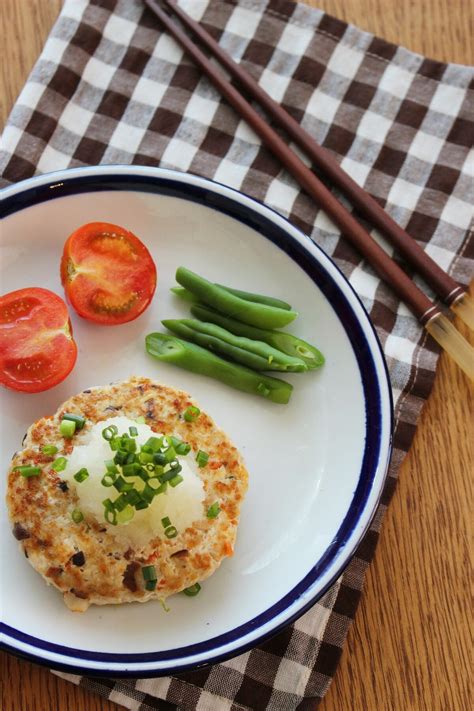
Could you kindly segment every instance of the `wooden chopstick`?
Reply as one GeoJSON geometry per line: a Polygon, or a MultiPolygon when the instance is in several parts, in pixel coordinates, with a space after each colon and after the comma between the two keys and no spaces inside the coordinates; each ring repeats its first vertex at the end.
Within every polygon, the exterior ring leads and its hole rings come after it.
{"type": "MultiPolygon", "coordinates": [[[[249,123],[265,144],[277,157],[303,188],[332,219],[340,228],[345,237],[351,241],[382,278],[409,307],[422,324],[470,376],[474,381],[474,350],[436,306],[414,283],[410,277],[391,259],[365,229],[288,146],[285,142],[252,107],[208,58],[162,9],[156,0],[145,0],[146,5],[153,11],[160,21],[214,84],[220,92],[242,117],[249,123]],[[455,343],[451,331],[455,331],[456,345],[451,348],[451,341],[455,343]],[[442,324],[442,334],[438,333],[442,324]]],[[[168,3],[170,9],[176,10],[174,3],[168,3]]]]}
{"type": "Polygon", "coordinates": [[[174,0],[163,0],[169,9],[189,29],[220,63],[265,110],[279,126],[283,128],[297,145],[305,152],[312,161],[354,205],[360,213],[384,234],[405,258],[433,289],[438,296],[464,319],[470,327],[474,329],[474,303],[467,304],[472,301],[465,288],[459,284],[440,267],[419,245],[379,204],[375,199],[355,182],[341,167],[329,151],[320,146],[304,128],[254,80],[252,76],[229,55],[198,22],[194,20],[178,6],[174,0]]]}

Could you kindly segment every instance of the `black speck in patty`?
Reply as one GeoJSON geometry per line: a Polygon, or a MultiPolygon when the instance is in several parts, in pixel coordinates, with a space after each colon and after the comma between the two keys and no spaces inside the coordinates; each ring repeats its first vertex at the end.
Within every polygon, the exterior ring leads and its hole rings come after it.
{"type": "Polygon", "coordinates": [[[182,550],[177,551],[170,556],[172,558],[176,557],[177,558],[181,558],[186,557],[189,553],[190,552],[186,549],[182,549],[182,550]]]}
{"type": "Polygon", "coordinates": [[[13,527],[12,532],[15,538],[20,541],[23,540],[30,538],[30,533],[19,523],[15,523],[13,527]]]}
{"type": "Polygon", "coordinates": [[[69,489],[67,482],[63,481],[61,481],[58,485],[59,489],[64,492],[67,492],[69,489]]]}
{"type": "Polygon", "coordinates": [[[71,557],[71,561],[74,565],[78,566],[82,566],[85,564],[85,560],[86,560],[83,552],[79,551],[71,557]]]}
{"type": "Polygon", "coordinates": [[[145,403],[147,407],[146,414],[146,418],[151,420],[155,419],[155,402],[153,398],[151,398],[147,400],[146,399],[145,403]]]}
{"type": "Polygon", "coordinates": [[[137,583],[135,578],[135,574],[140,567],[139,563],[133,561],[128,564],[123,576],[123,585],[127,588],[132,592],[135,592],[138,588],[137,583]]]}

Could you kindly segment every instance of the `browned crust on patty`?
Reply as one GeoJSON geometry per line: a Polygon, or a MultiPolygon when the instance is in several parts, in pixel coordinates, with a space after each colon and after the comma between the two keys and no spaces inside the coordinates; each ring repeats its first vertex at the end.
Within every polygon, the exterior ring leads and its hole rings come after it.
{"type": "Polygon", "coordinates": [[[239,453],[227,437],[203,410],[195,422],[187,423],[182,416],[186,408],[197,403],[186,393],[144,378],[135,377],[127,381],[85,391],[68,399],[54,415],[42,418],[31,426],[24,441],[24,449],[13,457],[8,478],[7,503],[14,534],[33,567],[51,584],[64,593],[66,603],[73,609],[86,609],[89,604],[102,604],[163,599],[206,578],[215,571],[224,557],[232,555],[242,499],[246,492],[248,475],[239,453]],[[50,467],[56,457],[69,454],[75,444],[80,444],[91,426],[115,414],[135,419],[142,416],[154,432],[178,436],[190,444],[193,451],[204,450],[209,454],[209,462],[199,471],[205,491],[204,511],[217,500],[221,510],[217,518],[209,519],[205,516],[172,539],[153,538],[147,545],[135,550],[114,535],[114,526],[89,518],[78,524],[72,521],[71,514],[77,504],[77,496],[50,467]],[[65,412],[81,413],[87,420],[85,427],[69,441],[59,435],[60,420],[65,412]],[[159,575],[156,591],[145,591],[140,567],[154,564],[159,575]],[[22,465],[36,465],[43,469],[39,477],[24,478],[14,468],[22,465]],[[54,444],[59,450],[54,457],[41,454],[41,447],[46,444],[54,444]]]}

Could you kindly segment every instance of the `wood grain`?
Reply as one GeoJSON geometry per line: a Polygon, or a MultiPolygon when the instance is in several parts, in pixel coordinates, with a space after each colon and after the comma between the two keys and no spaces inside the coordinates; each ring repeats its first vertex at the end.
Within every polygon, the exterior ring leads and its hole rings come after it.
{"type": "MultiPolygon", "coordinates": [[[[363,598],[347,640],[340,665],[331,688],[319,708],[324,711],[463,711],[472,706],[468,686],[472,640],[469,628],[470,613],[469,598],[471,563],[469,547],[473,428],[474,392],[471,384],[448,357],[441,356],[433,392],[423,412],[412,449],[403,464],[397,491],[386,515],[377,552],[367,575],[363,598]]],[[[313,0],[309,2],[346,21],[440,61],[472,63],[472,12],[469,0],[313,0]]],[[[0,118],[3,124],[41,49],[60,8],[60,0],[3,0],[0,4],[0,18],[4,33],[4,59],[1,68],[0,118]]],[[[112,711],[120,708],[55,677],[48,670],[1,653],[2,711],[112,711]]]]}

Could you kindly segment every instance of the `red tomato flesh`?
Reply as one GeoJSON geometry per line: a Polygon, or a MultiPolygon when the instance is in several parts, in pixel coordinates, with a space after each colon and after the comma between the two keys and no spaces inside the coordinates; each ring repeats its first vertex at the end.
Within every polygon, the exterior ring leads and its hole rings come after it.
{"type": "Polygon", "coordinates": [[[88,320],[105,325],[113,325],[125,323],[135,319],[147,308],[154,294],[157,278],[156,268],[150,253],[142,242],[128,230],[114,224],[95,222],[84,225],[71,234],[65,243],[61,264],[61,278],[68,299],[79,315],[88,320]]]}
{"type": "Polygon", "coordinates": [[[47,289],[32,287],[14,291],[0,297],[0,383],[6,387],[19,391],[34,393],[46,390],[63,381],[73,368],[77,357],[77,349],[73,336],[67,307],[62,298],[47,289]]]}

